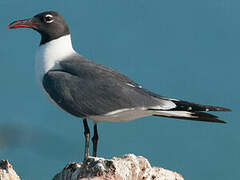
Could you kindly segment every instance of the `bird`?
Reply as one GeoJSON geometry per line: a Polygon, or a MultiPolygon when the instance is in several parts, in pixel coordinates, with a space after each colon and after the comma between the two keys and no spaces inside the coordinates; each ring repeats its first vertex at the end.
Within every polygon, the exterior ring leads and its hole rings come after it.
{"type": "Polygon", "coordinates": [[[40,45],[37,49],[35,60],[35,70],[38,83],[45,96],[54,104],[63,111],[83,120],[85,141],[84,160],[89,157],[89,150],[90,132],[87,120],[93,120],[93,125],[94,133],[91,140],[93,144],[92,156],[97,157],[98,134],[97,123],[102,121],[113,122],[120,122],[129,121],[144,117],[153,116],[157,116],[189,120],[222,123],[227,123],[216,116],[205,112],[214,111],[231,111],[231,109],[217,106],[205,105],[167,97],[161,96],[144,88],[140,85],[119,72],[90,60],[77,53],[72,46],[71,37],[68,25],[60,14],[54,11],[44,11],[28,19],[20,20],[15,21],[8,25],[8,29],[25,28],[30,28],[40,33],[41,37],[40,45]]]}

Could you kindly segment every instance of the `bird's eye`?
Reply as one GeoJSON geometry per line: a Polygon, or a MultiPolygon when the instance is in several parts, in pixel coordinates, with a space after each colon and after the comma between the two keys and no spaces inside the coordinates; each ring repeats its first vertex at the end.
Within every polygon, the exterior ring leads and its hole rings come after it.
{"type": "Polygon", "coordinates": [[[44,18],[44,21],[47,23],[52,23],[54,20],[53,16],[51,14],[47,14],[44,18]]]}

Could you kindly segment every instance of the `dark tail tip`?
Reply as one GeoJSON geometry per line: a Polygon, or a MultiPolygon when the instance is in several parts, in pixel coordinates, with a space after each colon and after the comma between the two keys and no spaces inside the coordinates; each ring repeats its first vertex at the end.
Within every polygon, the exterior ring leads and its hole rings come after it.
{"type": "MultiPolygon", "coordinates": [[[[222,120],[217,119],[217,121],[213,121],[211,122],[219,123],[227,124],[227,122],[222,120]]],[[[210,122],[212,121],[208,121],[210,122]]]]}
{"type": "Polygon", "coordinates": [[[216,107],[216,111],[222,111],[227,112],[231,112],[232,110],[228,108],[222,107],[216,107]]]}

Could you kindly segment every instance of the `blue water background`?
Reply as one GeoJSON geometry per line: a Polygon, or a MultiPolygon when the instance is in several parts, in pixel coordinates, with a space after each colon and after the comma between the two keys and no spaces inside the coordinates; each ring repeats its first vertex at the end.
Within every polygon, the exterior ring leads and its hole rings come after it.
{"type": "Polygon", "coordinates": [[[240,1],[234,0],[144,0],[101,0],[82,1],[44,0],[39,1],[21,0],[0,0],[0,93],[1,97],[0,110],[0,159],[9,159],[23,180],[49,180],[69,162],[82,160],[84,141],[82,121],[59,110],[44,97],[35,80],[34,61],[35,53],[40,41],[40,34],[28,29],[8,30],[7,25],[14,20],[27,18],[46,10],[54,10],[59,12],[66,20],[70,28],[74,48],[82,55],[97,62],[113,68],[127,75],[147,89],[168,97],[178,98],[195,102],[229,107],[234,111],[230,113],[216,113],[228,124],[218,124],[186,121],[156,117],[149,117],[126,123],[99,123],[99,156],[109,158],[129,153],[145,156],[153,166],[159,166],[179,172],[187,179],[193,180],[213,180],[240,179],[239,169],[240,151],[240,122],[239,118],[240,88],[239,78],[240,58],[240,1]]]}

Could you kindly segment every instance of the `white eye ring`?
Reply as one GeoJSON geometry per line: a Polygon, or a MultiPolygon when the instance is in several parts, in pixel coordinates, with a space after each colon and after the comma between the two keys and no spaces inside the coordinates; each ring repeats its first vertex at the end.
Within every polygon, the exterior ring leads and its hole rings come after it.
{"type": "Polygon", "coordinates": [[[47,14],[44,19],[46,23],[52,23],[54,20],[52,15],[51,14],[47,14]]]}

